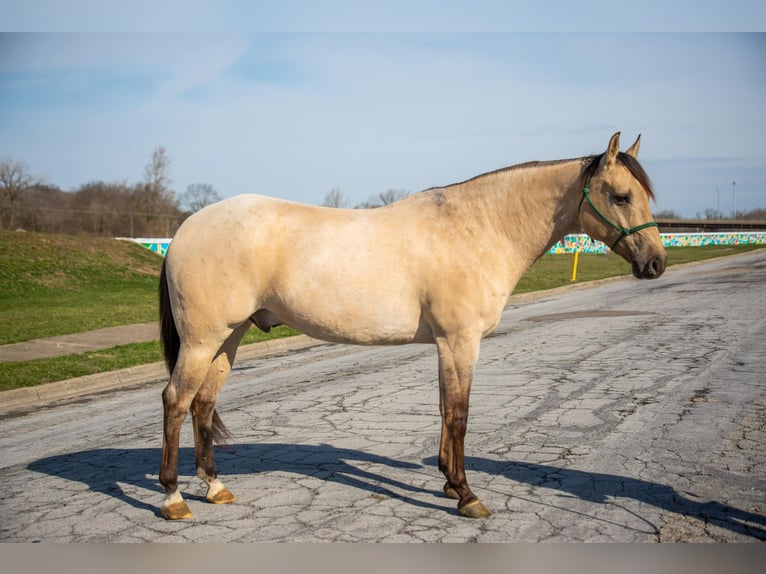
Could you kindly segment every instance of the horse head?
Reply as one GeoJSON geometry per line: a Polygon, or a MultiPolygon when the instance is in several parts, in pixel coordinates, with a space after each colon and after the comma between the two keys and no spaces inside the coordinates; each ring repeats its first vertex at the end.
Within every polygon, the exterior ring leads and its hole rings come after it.
{"type": "Polygon", "coordinates": [[[649,178],[637,160],[640,138],[625,152],[619,152],[619,132],[612,136],[606,152],[591,159],[583,171],[582,194],[579,206],[579,215],[582,228],[589,236],[605,243],[615,252],[631,263],[634,276],[638,278],[657,278],[665,271],[666,255],[657,226],[652,217],[649,200],[654,198],[649,178]]]}

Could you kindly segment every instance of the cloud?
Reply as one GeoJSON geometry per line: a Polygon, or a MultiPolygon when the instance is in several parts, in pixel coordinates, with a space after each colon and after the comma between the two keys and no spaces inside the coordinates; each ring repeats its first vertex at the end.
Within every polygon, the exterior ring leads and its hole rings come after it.
{"type": "Polygon", "coordinates": [[[603,151],[612,132],[621,130],[626,143],[643,132],[642,161],[655,181],[661,207],[693,206],[696,200],[690,183],[722,177],[722,161],[734,171],[747,168],[756,183],[765,170],[760,141],[766,121],[761,109],[766,90],[761,37],[715,35],[503,34],[86,34],[0,35],[0,52],[14,55],[0,60],[0,155],[19,157],[59,185],[70,189],[92,179],[137,179],[154,146],[164,145],[173,161],[172,175],[180,192],[190,183],[209,182],[224,196],[250,191],[318,203],[329,188],[338,187],[355,203],[388,188],[416,190],[466,179],[481,172],[524,161],[579,156],[603,151]]]}

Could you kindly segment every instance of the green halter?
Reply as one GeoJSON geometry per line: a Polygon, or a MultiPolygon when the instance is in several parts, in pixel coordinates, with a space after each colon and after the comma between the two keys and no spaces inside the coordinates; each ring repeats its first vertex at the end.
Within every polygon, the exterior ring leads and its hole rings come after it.
{"type": "Polygon", "coordinates": [[[612,251],[623,238],[646,228],[659,226],[656,222],[652,221],[634,227],[628,228],[622,227],[611,220],[598,209],[591,199],[589,189],[590,177],[589,175],[583,188],[583,194],[578,209],[578,214],[580,211],[584,200],[586,200],[590,206],[602,220],[616,230],[621,233],[611,247],[612,251]]]}

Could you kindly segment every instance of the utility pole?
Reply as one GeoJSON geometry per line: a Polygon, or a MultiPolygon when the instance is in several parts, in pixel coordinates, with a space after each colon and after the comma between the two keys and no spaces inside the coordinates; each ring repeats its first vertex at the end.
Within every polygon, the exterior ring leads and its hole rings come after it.
{"type": "Polygon", "coordinates": [[[736,182],[734,179],[732,182],[732,219],[736,219],[736,203],[735,196],[736,182]]]}

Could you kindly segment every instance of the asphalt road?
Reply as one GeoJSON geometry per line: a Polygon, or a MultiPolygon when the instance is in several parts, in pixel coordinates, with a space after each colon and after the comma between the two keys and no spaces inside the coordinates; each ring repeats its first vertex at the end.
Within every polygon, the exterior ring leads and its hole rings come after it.
{"type": "Polygon", "coordinates": [[[464,519],[441,493],[443,479],[436,467],[439,427],[435,348],[426,346],[356,348],[328,344],[238,364],[222,394],[218,410],[235,436],[230,447],[217,450],[218,473],[239,500],[225,507],[204,503],[204,488],[194,472],[191,428],[188,420],[182,436],[181,487],[195,517],[172,523],[158,517],[163,494],[157,480],[161,439],[160,381],[0,417],[0,540],[22,542],[181,541],[765,541],[766,532],[766,249],[744,255],[677,269],[652,282],[626,280],[551,295],[539,300],[511,304],[496,334],[484,342],[473,390],[466,450],[469,484],[494,514],[483,520],[464,519]]]}

